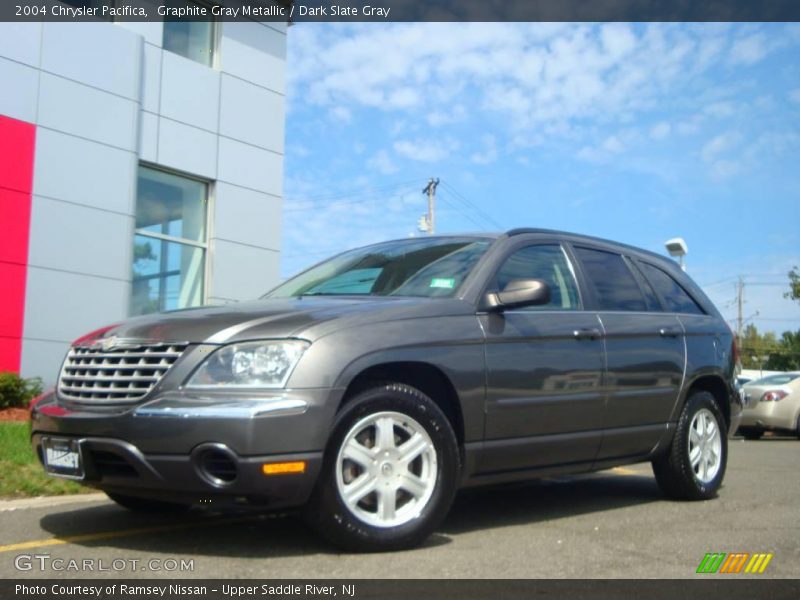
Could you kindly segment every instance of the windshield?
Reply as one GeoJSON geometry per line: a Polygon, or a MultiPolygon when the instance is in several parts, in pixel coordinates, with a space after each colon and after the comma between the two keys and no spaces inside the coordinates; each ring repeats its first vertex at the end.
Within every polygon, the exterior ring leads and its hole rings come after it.
{"type": "Polygon", "coordinates": [[[266,298],[282,298],[317,295],[409,296],[430,297],[452,297],[491,243],[490,239],[452,237],[448,238],[420,239],[389,242],[349,251],[334,257],[294,277],[265,295],[266,298]]]}

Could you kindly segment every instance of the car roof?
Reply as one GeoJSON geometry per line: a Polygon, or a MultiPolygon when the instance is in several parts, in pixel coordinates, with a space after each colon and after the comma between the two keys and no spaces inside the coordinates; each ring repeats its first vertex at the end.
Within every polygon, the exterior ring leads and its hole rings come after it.
{"type": "MultiPolygon", "coordinates": [[[[570,241],[577,242],[582,241],[606,245],[644,255],[664,265],[674,266],[675,262],[662,255],[642,248],[620,242],[599,237],[560,230],[541,228],[522,227],[511,229],[505,232],[473,232],[446,234],[426,236],[422,239],[443,238],[454,238],[497,239],[504,237],[512,237],[530,234],[539,234],[564,238],[570,241]]],[[[400,238],[393,240],[385,240],[389,242],[412,241],[421,238],[400,238]]]]}

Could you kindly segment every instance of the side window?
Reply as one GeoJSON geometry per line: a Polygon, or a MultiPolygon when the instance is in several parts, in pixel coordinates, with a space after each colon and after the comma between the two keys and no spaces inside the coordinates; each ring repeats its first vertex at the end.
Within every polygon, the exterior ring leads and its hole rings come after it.
{"type": "Polygon", "coordinates": [[[585,273],[594,291],[599,310],[624,311],[646,311],[647,307],[644,297],[638,284],[628,266],[620,254],[587,248],[576,247],[575,251],[583,265],[585,273]]]}
{"type": "Polygon", "coordinates": [[[551,294],[550,304],[526,308],[525,310],[578,310],[580,306],[578,291],[572,268],[565,254],[559,245],[543,245],[529,246],[516,251],[508,257],[496,274],[495,289],[502,290],[513,280],[522,279],[539,279],[544,281],[550,286],[551,294]]]}
{"type": "Polygon", "coordinates": [[[663,308],[654,289],[650,283],[636,266],[629,263],[634,274],[640,286],[640,288],[644,294],[647,306],[647,310],[653,312],[662,312],[663,308]]]}
{"type": "MultiPolygon", "coordinates": [[[[215,45],[215,22],[211,20],[193,20],[186,18],[169,17],[169,13],[164,19],[162,45],[164,49],[207,66],[212,66],[214,61],[215,45]]],[[[170,9],[187,11],[190,15],[204,8],[209,15],[211,10],[208,4],[191,0],[166,0],[165,5],[170,9]]]]}
{"type": "Polygon", "coordinates": [[[697,314],[705,314],[703,310],[685,290],[670,275],[658,268],[646,263],[639,263],[645,275],[653,285],[663,299],[669,311],[680,313],[697,314]]]}

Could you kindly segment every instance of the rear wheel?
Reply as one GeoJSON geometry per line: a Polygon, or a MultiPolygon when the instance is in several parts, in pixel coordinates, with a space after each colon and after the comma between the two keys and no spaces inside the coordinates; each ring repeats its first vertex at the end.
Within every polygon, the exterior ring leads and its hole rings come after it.
{"type": "Polygon", "coordinates": [[[667,453],[653,461],[653,468],[657,482],[666,495],[675,498],[694,500],[702,500],[714,497],[721,485],[724,477],[727,459],[727,439],[724,418],[712,394],[704,391],[697,391],[690,395],[681,413],[671,445],[667,453]]]}
{"type": "Polygon", "coordinates": [[[155,513],[173,513],[186,511],[189,507],[188,505],[161,501],[125,495],[114,493],[106,492],[106,495],[117,504],[125,508],[134,512],[155,513]]]}
{"type": "Polygon", "coordinates": [[[799,412],[797,417],[796,424],[796,434],[799,440],[800,438],[800,414],[799,412]]]}
{"type": "Polygon", "coordinates": [[[448,419],[432,400],[415,388],[401,384],[387,384],[364,392],[347,404],[337,418],[326,452],[321,474],[306,510],[306,516],[311,525],[330,541],[345,549],[359,551],[381,551],[402,549],[417,545],[430,535],[449,510],[456,491],[460,462],[456,438],[448,419]]]}

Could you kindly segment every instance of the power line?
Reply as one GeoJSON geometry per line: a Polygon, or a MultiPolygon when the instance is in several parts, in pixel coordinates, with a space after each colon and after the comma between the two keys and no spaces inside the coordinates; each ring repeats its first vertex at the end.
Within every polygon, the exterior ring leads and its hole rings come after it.
{"type": "MultiPolygon", "coordinates": [[[[474,225],[479,228],[480,231],[487,231],[486,225],[478,222],[467,212],[461,212],[460,214],[474,225]]],[[[447,195],[440,194],[440,198],[445,202],[457,210],[462,208],[449,198],[450,194],[449,191],[447,195]]]]}
{"type": "Polygon", "coordinates": [[[388,194],[397,194],[402,191],[409,192],[414,182],[376,186],[321,196],[313,196],[287,202],[283,212],[298,212],[333,206],[339,206],[362,203],[366,199],[373,201],[379,199],[377,196],[388,194]]]}
{"type": "Polygon", "coordinates": [[[494,227],[501,230],[507,229],[490,215],[477,206],[477,205],[458,192],[452,185],[445,181],[441,183],[454,197],[464,203],[467,207],[471,208],[494,227]]]}

